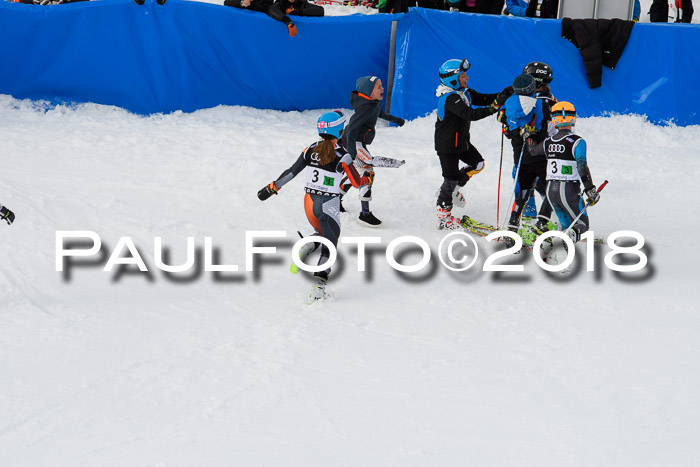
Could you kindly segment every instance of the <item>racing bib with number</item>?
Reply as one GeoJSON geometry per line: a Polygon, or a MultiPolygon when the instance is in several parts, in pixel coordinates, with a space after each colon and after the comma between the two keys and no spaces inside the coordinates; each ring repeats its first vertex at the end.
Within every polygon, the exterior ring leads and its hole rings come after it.
{"type": "Polygon", "coordinates": [[[318,167],[308,166],[306,170],[307,177],[306,184],[307,190],[330,194],[340,194],[340,188],[341,174],[335,171],[331,172],[318,167]]]}
{"type": "Polygon", "coordinates": [[[547,162],[548,166],[547,175],[547,180],[579,180],[579,175],[576,160],[556,159],[548,159],[547,162]]]}

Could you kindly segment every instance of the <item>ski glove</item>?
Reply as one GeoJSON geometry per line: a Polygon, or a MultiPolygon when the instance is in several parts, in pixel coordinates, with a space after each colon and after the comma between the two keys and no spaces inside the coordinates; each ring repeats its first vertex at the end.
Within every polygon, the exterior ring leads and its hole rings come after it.
{"type": "Polygon", "coordinates": [[[585,191],[585,193],[587,197],[586,203],[590,206],[592,206],[596,204],[600,199],[600,195],[596,190],[596,186],[591,186],[593,187],[585,191]]]}
{"type": "MultiPolygon", "coordinates": [[[[533,124],[527,124],[522,128],[520,133],[523,139],[526,143],[528,139],[532,139],[533,136],[537,131],[533,124]]],[[[532,144],[528,143],[528,144],[532,145],[535,143],[533,142],[532,144]]]]}
{"type": "Polygon", "coordinates": [[[10,210],[4,206],[0,206],[0,219],[4,220],[10,225],[14,222],[15,218],[15,214],[10,210]]]}
{"type": "Polygon", "coordinates": [[[492,110],[494,113],[503,106],[508,97],[505,93],[500,93],[494,100],[490,106],[492,110]]]}
{"type": "Polygon", "coordinates": [[[273,182],[258,191],[257,195],[260,200],[263,201],[267,200],[269,198],[273,195],[274,195],[278,194],[279,188],[277,188],[274,182],[273,182]]]}
{"type": "Polygon", "coordinates": [[[290,22],[291,23],[287,24],[289,35],[291,37],[295,37],[297,34],[297,29],[294,23],[290,22]]]}

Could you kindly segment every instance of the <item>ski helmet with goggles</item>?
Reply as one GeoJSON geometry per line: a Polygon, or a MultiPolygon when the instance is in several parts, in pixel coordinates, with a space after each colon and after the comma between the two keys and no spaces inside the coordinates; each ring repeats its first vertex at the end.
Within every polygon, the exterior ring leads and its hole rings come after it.
{"type": "Polygon", "coordinates": [[[334,111],[325,113],[320,116],[317,123],[317,127],[319,135],[328,135],[337,138],[341,137],[346,119],[341,111],[336,110],[334,111]]]}
{"type": "Polygon", "coordinates": [[[576,122],[576,111],[574,107],[570,102],[563,101],[557,103],[552,107],[551,112],[552,121],[557,128],[564,126],[573,126],[576,122]]]}
{"type": "Polygon", "coordinates": [[[470,67],[470,64],[467,59],[460,60],[458,59],[449,59],[439,69],[439,76],[443,84],[451,88],[456,90],[461,88],[458,77],[462,72],[466,72],[470,67]]]}
{"type": "Polygon", "coordinates": [[[553,72],[551,67],[545,63],[541,62],[531,62],[525,66],[522,73],[533,76],[540,87],[543,84],[549,84],[553,79],[553,72]]]}

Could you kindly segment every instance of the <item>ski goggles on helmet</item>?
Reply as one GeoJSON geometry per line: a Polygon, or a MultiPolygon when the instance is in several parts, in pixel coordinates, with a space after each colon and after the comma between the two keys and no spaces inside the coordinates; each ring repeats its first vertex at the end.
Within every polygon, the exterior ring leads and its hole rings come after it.
{"type": "Polygon", "coordinates": [[[465,72],[470,68],[471,64],[467,59],[463,59],[460,63],[458,68],[448,71],[439,73],[440,78],[447,78],[451,76],[459,75],[463,72],[465,72]]]}

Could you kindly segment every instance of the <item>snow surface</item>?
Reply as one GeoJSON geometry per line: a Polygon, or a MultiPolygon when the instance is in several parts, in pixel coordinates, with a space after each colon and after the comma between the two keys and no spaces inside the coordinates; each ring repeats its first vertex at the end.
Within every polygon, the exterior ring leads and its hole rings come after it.
{"type": "MultiPolygon", "coordinates": [[[[564,281],[550,278],[522,255],[526,273],[451,273],[438,264],[433,274],[397,275],[378,253],[368,273],[355,272],[356,258],[345,246],[345,270],[328,283],[334,300],[308,307],[302,303],[310,282],[288,272],[291,242],[297,229],[310,232],[303,210],[303,175],[263,204],[255,193],[291,164],[303,147],[315,140],[316,111],[290,113],[234,107],[142,117],[111,106],[89,105],[49,107],[0,95],[1,201],[17,213],[15,225],[0,227],[0,466],[190,466],[195,465],[298,466],[688,466],[700,463],[700,332],[696,177],[700,170],[696,143],[700,138],[700,127],[655,126],[636,116],[580,119],[577,129],[588,141],[590,166],[595,182],[610,181],[599,204],[591,209],[592,227],[600,236],[620,230],[636,230],[646,237],[651,261],[643,273],[616,276],[598,262],[596,273],[581,272],[564,281]],[[219,282],[207,271],[179,283],[154,267],[153,238],[159,235],[172,251],[171,265],[184,262],[186,236],[212,237],[222,263],[244,265],[245,230],[286,230],[289,241],[254,274],[229,273],[219,282]],[[132,237],[152,274],[103,272],[101,264],[70,269],[69,278],[55,270],[55,237],[58,230],[90,230],[99,234],[109,255],[121,237],[132,237]]],[[[434,230],[435,193],[442,180],[432,145],[434,117],[413,120],[401,128],[380,125],[373,153],[407,160],[405,167],[378,170],[372,206],[385,225],[372,231],[354,222],[360,205],[354,190],[345,202],[350,212],[342,216],[344,236],[380,235],[384,244],[402,235],[419,235],[435,249],[445,233],[434,230]]],[[[473,142],[487,159],[486,169],[467,185],[465,214],[494,223],[501,138],[498,122],[490,118],[473,124],[473,142]]],[[[506,146],[502,188],[503,210],[510,192],[511,152],[506,146]]],[[[481,266],[489,246],[479,237],[481,266]]]]}

